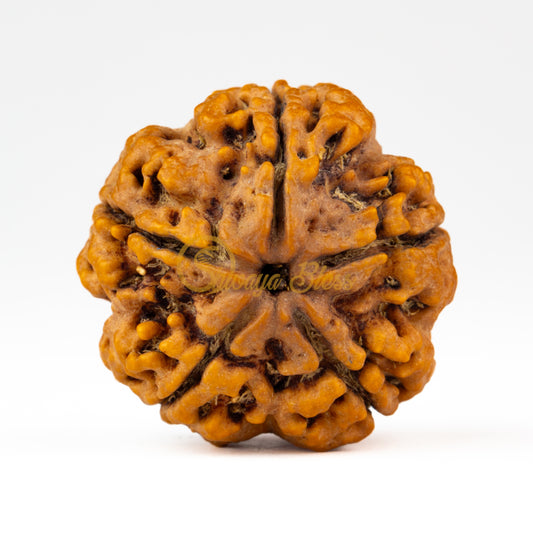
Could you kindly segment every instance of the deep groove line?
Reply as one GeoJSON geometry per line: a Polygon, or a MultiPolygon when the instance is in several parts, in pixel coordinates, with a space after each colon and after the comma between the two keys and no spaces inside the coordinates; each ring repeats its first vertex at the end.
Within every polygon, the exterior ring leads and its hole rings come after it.
{"type": "Polygon", "coordinates": [[[322,257],[316,260],[320,266],[325,266],[331,268],[338,268],[346,265],[350,263],[356,262],[381,253],[387,253],[396,248],[400,248],[404,249],[413,247],[420,248],[427,246],[435,234],[435,230],[431,230],[423,235],[411,237],[407,236],[376,240],[364,247],[346,250],[337,254],[322,257]]]}
{"type": "Polygon", "coordinates": [[[368,392],[359,384],[358,372],[349,369],[340,361],[335,356],[329,342],[313,324],[311,320],[303,310],[298,308],[293,312],[293,317],[298,328],[312,346],[320,359],[320,363],[324,368],[332,370],[345,384],[350,390],[361,397],[365,403],[367,410],[371,404],[368,392]]]}
{"type": "Polygon", "coordinates": [[[276,98],[276,106],[274,114],[276,120],[276,124],[279,142],[276,161],[274,165],[273,206],[273,217],[271,229],[271,242],[277,242],[284,233],[285,208],[284,193],[284,186],[286,170],[287,167],[285,157],[285,141],[283,129],[281,123],[281,117],[283,113],[283,103],[280,98],[276,98]]]}
{"type": "Polygon", "coordinates": [[[252,306],[249,304],[239,313],[235,319],[218,333],[212,337],[205,355],[200,361],[189,373],[185,379],[177,389],[171,394],[159,402],[164,405],[169,405],[180,399],[185,394],[200,383],[206,367],[216,358],[228,352],[231,341],[248,323],[246,319],[251,312],[252,306]]]}
{"type": "Polygon", "coordinates": [[[181,384],[172,394],[161,400],[160,404],[169,405],[180,399],[184,394],[199,384],[206,368],[208,364],[212,361],[220,354],[221,346],[219,339],[214,339],[210,344],[206,353],[199,363],[194,367],[181,384]]]}
{"type": "Polygon", "coordinates": [[[176,238],[172,237],[158,235],[139,228],[135,222],[135,218],[123,211],[112,207],[108,204],[105,205],[108,213],[117,223],[129,226],[132,230],[132,232],[140,234],[150,242],[160,249],[167,249],[174,252],[181,252],[185,246],[184,258],[185,257],[193,259],[200,249],[194,247],[188,246],[183,242],[176,238]]]}

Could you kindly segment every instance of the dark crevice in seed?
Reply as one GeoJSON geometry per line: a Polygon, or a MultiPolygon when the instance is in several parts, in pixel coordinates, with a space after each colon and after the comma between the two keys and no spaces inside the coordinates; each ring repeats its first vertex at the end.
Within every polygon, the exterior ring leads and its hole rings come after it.
{"type": "Polygon", "coordinates": [[[138,168],[134,170],[133,169],[132,173],[135,177],[140,187],[141,186],[142,187],[144,183],[144,177],[142,172],[142,168],[138,168]]]}
{"type": "Polygon", "coordinates": [[[257,365],[257,363],[254,356],[244,357],[238,357],[230,353],[226,352],[222,357],[228,364],[229,367],[255,368],[257,365]]]}
{"type": "Polygon", "coordinates": [[[311,428],[315,423],[320,415],[316,415],[318,416],[311,417],[307,419],[307,429],[311,428]]]}
{"type": "MultiPolygon", "coordinates": [[[[165,249],[181,254],[185,257],[193,259],[201,249],[194,247],[186,246],[185,243],[174,237],[164,236],[158,235],[139,228],[135,223],[134,218],[121,211],[109,206],[106,206],[109,215],[112,217],[120,224],[128,225],[132,229],[132,233],[137,233],[141,235],[158,248],[165,249]]],[[[213,264],[218,264],[220,259],[224,257],[224,254],[212,254],[213,264]]]]}
{"type": "Polygon", "coordinates": [[[330,268],[342,266],[349,263],[357,261],[382,253],[387,253],[398,247],[407,248],[414,247],[421,248],[429,244],[434,235],[433,230],[423,235],[410,237],[410,236],[396,237],[385,239],[376,240],[366,246],[356,249],[351,249],[334,255],[321,257],[317,261],[320,266],[325,266],[330,268]]]}
{"type": "Polygon", "coordinates": [[[223,167],[222,167],[220,171],[220,173],[221,177],[225,180],[231,180],[235,175],[234,169],[231,165],[227,165],[223,167]]]}
{"type": "Polygon", "coordinates": [[[213,406],[211,402],[207,402],[198,408],[198,415],[200,420],[204,419],[205,418],[212,412],[213,408],[213,406]]]}
{"type": "Polygon", "coordinates": [[[239,150],[243,148],[245,144],[244,138],[241,132],[235,129],[230,126],[226,126],[223,130],[222,135],[223,133],[224,140],[227,144],[234,147],[239,150]]]}
{"type": "Polygon", "coordinates": [[[322,160],[317,176],[313,182],[313,186],[323,186],[327,182],[329,191],[334,188],[348,169],[356,149],[354,149],[333,160],[322,160]]]}
{"type": "Polygon", "coordinates": [[[265,289],[272,294],[278,294],[281,292],[289,290],[290,284],[290,272],[288,264],[264,264],[259,272],[265,289]]]}
{"type": "Polygon", "coordinates": [[[180,220],[180,214],[178,211],[174,210],[173,210],[169,213],[168,217],[169,223],[173,226],[177,226],[180,220]]]}
{"type": "Polygon", "coordinates": [[[166,190],[159,180],[155,175],[150,177],[151,188],[151,192],[150,201],[154,205],[162,201],[167,194],[166,190]]]}
{"type": "MultiPolygon", "coordinates": [[[[233,339],[239,332],[249,321],[251,311],[251,307],[247,305],[239,314],[234,321],[212,337],[208,338],[203,335],[201,340],[206,340],[209,344],[206,352],[201,360],[191,371],[180,386],[170,395],[160,402],[164,405],[169,405],[178,400],[187,392],[199,384],[207,365],[216,358],[222,356],[229,356],[230,352],[229,347],[233,339]]],[[[190,325],[185,324],[185,328],[189,329],[190,325]]],[[[194,331],[190,333],[194,336],[194,331]]]]}
{"type": "Polygon", "coordinates": [[[206,353],[202,359],[192,370],[176,391],[166,398],[161,401],[162,404],[169,405],[180,399],[184,394],[199,384],[204,373],[205,369],[210,362],[220,355],[221,349],[214,340],[212,341],[206,353]]]}
{"type": "Polygon", "coordinates": [[[391,276],[387,276],[384,280],[384,285],[388,287],[396,289],[401,287],[401,285],[399,281],[391,276]]]}
{"type": "Polygon", "coordinates": [[[256,132],[253,120],[253,116],[251,114],[248,118],[246,129],[246,142],[252,142],[255,140],[256,136],[256,132]]]}
{"type": "Polygon", "coordinates": [[[251,391],[245,386],[240,389],[238,398],[230,400],[227,406],[227,410],[228,416],[232,421],[237,423],[241,421],[245,413],[253,409],[257,404],[256,400],[251,391]]]}
{"type": "Polygon", "coordinates": [[[345,129],[343,129],[332,135],[325,143],[324,148],[325,151],[323,157],[323,161],[327,161],[331,159],[334,153],[336,148],[342,137],[345,129]]]}
{"type": "Polygon", "coordinates": [[[124,279],[118,284],[118,288],[121,289],[129,288],[134,290],[138,290],[144,283],[144,277],[136,273],[130,276],[129,276],[124,279]]]}
{"type": "Polygon", "coordinates": [[[293,317],[297,326],[313,347],[320,359],[320,364],[322,368],[331,370],[345,383],[347,387],[363,399],[367,408],[371,405],[370,399],[367,391],[359,384],[359,373],[348,368],[336,358],[330,344],[317,328],[313,325],[310,318],[299,308],[294,311],[293,317]]]}
{"type": "Polygon", "coordinates": [[[271,231],[271,239],[274,243],[282,236],[284,231],[285,212],[284,184],[286,171],[285,150],[285,142],[283,129],[281,125],[281,118],[283,111],[283,104],[279,98],[276,98],[276,105],[274,115],[276,119],[277,130],[279,142],[276,157],[276,162],[274,165],[274,194],[273,211],[274,209],[271,231]]]}
{"type": "Polygon", "coordinates": [[[280,373],[277,368],[277,362],[274,360],[264,361],[264,374],[275,392],[280,392],[287,389],[297,387],[301,385],[306,386],[310,386],[325,373],[325,368],[319,367],[316,371],[305,374],[301,374],[286,376],[280,373]]]}
{"type": "MultiPolygon", "coordinates": [[[[184,248],[185,244],[181,241],[173,237],[162,236],[151,233],[141,229],[135,226],[134,230],[160,249],[168,249],[168,250],[180,253],[184,248]]],[[[199,250],[199,248],[187,247],[184,252],[185,257],[193,258],[199,250]]]]}
{"type": "Polygon", "coordinates": [[[197,140],[195,144],[196,148],[200,149],[198,150],[203,150],[206,146],[206,141],[204,137],[197,131],[196,132],[197,140]]]}
{"type": "Polygon", "coordinates": [[[106,211],[118,224],[127,225],[133,227],[135,227],[134,218],[123,211],[119,209],[113,207],[108,204],[105,204],[106,211]]]}
{"type": "Polygon", "coordinates": [[[170,267],[160,260],[154,258],[144,265],[144,269],[147,274],[144,275],[152,278],[158,282],[170,269],[170,267]]]}
{"type": "Polygon", "coordinates": [[[388,375],[387,377],[386,375],[386,380],[388,383],[397,387],[403,387],[403,386],[400,380],[396,377],[388,375]]]}
{"type": "Polygon", "coordinates": [[[265,350],[271,359],[278,362],[285,360],[286,356],[283,349],[283,344],[281,340],[274,338],[269,338],[265,343],[265,350]]]}
{"type": "Polygon", "coordinates": [[[403,312],[409,316],[411,316],[415,314],[428,307],[428,306],[419,301],[417,298],[410,298],[401,305],[400,307],[403,312]]]}

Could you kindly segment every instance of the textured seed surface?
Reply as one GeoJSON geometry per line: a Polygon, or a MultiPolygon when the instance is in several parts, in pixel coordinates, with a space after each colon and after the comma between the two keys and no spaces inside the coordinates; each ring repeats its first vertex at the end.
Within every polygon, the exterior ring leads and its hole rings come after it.
{"type": "Polygon", "coordinates": [[[363,439],[373,430],[372,409],[392,415],[399,403],[419,393],[432,375],[435,361],[430,331],[440,311],[452,300],[456,285],[448,234],[440,228],[445,213],[435,198],[432,178],[409,158],[384,155],[375,139],[374,117],[351,92],[330,84],[292,88],[280,80],[271,90],[253,85],[215,92],[195,109],[194,118],[182,129],[150,126],[131,136],[100,193],[101,203],[95,208],[90,237],[76,263],[82,283],[94,296],[111,300],[113,313],[106,323],[99,348],[105,365],[148,404],[160,404],[164,421],[186,425],[216,445],[239,441],[270,431],[299,446],[321,451],[363,439]],[[258,286],[248,280],[277,280],[275,284],[258,286]]]}

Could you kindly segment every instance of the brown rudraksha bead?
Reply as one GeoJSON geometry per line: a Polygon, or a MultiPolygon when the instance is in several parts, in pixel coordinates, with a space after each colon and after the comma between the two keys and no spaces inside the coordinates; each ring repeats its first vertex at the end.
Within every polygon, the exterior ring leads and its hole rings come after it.
{"type": "Polygon", "coordinates": [[[194,117],[183,129],[150,126],[131,136],[100,193],[101,203],[95,208],[90,237],[76,263],[83,285],[95,296],[110,300],[113,313],[106,323],[99,347],[104,363],[147,404],[160,404],[164,421],[186,425],[217,445],[248,439],[262,432],[273,432],[296,445],[315,450],[326,450],[363,439],[373,430],[372,408],[388,416],[404,401],[420,392],[433,373],[434,363],[431,329],[440,311],[452,300],[457,282],[447,233],[439,227],[445,214],[435,198],[432,178],[409,158],[384,155],[375,139],[375,118],[352,93],[329,83],[293,88],[281,80],[271,90],[253,84],[216,92],[195,108],[194,117]]]}

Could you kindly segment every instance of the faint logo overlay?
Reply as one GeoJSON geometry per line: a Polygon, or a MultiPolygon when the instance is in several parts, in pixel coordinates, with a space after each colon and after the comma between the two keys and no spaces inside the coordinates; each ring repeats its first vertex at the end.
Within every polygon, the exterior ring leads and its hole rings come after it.
{"type": "Polygon", "coordinates": [[[213,236],[208,246],[199,249],[186,245],[181,248],[180,252],[183,267],[178,269],[178,274],[182,283],[190,290],[197,293],[218,293],[226,290],[267,291],[271,293],[278,293],[282,291],[288,291],[301,294],[311,291],[336,291],[345,292],[355,288],[357,277],[356,272],[349,275],[321,264],[317,261],[308,261],[292,265],[286,264],[266,265],[259,271],[251,272],[243,265],[239,266],[235,256],[219,237],[213,236]]]}

